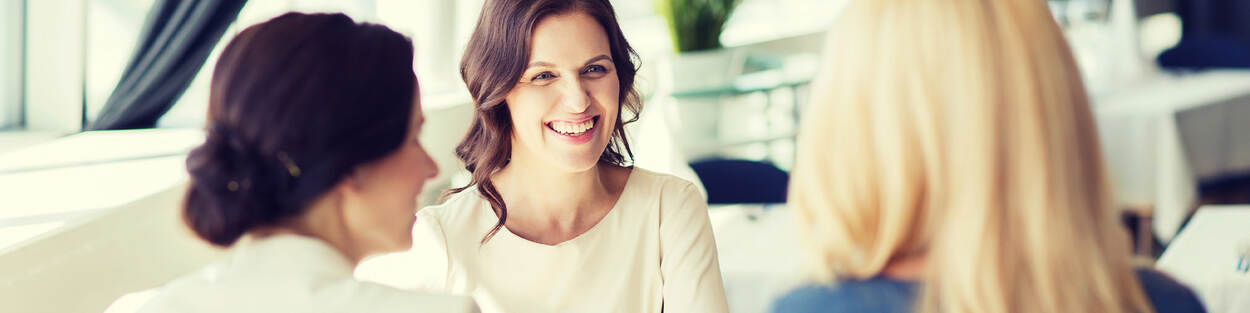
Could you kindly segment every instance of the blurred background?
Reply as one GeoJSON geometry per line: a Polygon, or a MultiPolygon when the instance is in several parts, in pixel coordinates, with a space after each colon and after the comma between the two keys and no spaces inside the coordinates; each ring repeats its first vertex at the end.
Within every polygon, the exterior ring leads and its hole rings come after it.
{"type": "MultiPolygon", "coordinates": [[[[241,29],[286,12],[344,12],[357,20],[383,24],[412,37],[416,47],[415,66],[427,121],[422,140],[442,167],[441,176],[427,185],[421,205],[435,204],[439,191],[468,180],[451,150],[466,131],[473,108],[457,71],[460,57],[483,0],[254,0],[250,1],[100,0],[0,0],[0,312],[131,312],[161,284],[221,257],[223,253],[197,241],[180,225],[176,214],[186,180],[185,153],[202,141],[211,67],[223,46],[241,29]]],[[[1250,113],[1250,0],[1058,0],[1048,2],[1058,24],[1065,30],[1090,94],[1125,231],[1132,235],[1139,264],[1159,268],[1195,288],[1211,312],[1250,312],[1250,277],[1231,266],[1250,251],[1250,113]]],[[[703,186],[708,198],[732,312],[762,312],[771,298],[788,287],[799,257],[784,202],[788,173],[793,167],[795,130],[824,46],[825,32],[847,0],[743,0],[737,1],[613,0],[623,31],[641,58],[638,85],[645,103],[638,122],[627,126],[638,166],[683,177],[703,186]]],[[[365,279],[386,273],[357,273],[365,279]]]]}

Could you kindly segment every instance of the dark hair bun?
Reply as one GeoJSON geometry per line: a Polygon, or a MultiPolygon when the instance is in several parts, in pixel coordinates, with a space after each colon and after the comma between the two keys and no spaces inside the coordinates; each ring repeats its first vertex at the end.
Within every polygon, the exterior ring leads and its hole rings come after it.
{"type": "Polygon", "coordinates": [[[184,213],[189,226],[201,237],[214,245],[229,246],[250,229],[259,225],[271,224],[286,216],[298,213],[299,209],[282,204],[278,195],[285,193],[294,182],[294,177],[281,165],[251,149],[237,138],[233,138],[219,130],[215,131],[210,130],[206,142],[188,154],[187,167],[192,182],[186,197],[184,213]]]}

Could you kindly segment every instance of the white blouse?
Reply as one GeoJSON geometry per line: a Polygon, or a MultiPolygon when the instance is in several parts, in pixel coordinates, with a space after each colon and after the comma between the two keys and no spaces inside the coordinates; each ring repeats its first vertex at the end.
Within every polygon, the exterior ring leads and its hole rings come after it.
{"type": "Polygon", "coordinates": [[[505,227],[483,245],[479,241],[498,221],[489,204],[472,188],[453,196],[445,203],[420,210],[414,231],[414,248],[409,252],[381,257],[362,264],[378,280],[399,286],[473,296],[484,312],[515,313],[540,312],[679,312],[724,313],[728,311],[705,199],[693,184],[672,176],[634,168],[617,203],[595,226],[575,238],[556,245],[539,244],[519,237],[505,227]],[[402,263],[409,268],[402,276],[396,270],[402,263]]]}
{"type": "Polygon", "coordinates": [[[478,312],[472,299],[466,297],[423,294],[356,280],[352,277],[352,266],[344,256],[321,240],[293,235],[276,235],[241,245],[229,259],[167,284],[159,294],[139,311],[144,313],[273,312],[444,312],[464,313],[478,312]]]}

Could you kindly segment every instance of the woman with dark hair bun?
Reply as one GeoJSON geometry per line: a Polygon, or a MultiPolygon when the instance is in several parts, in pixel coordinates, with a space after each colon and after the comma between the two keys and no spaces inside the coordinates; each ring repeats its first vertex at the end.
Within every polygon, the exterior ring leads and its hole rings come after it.
{"type": "Polygon", "coordinates": [[[353,269],[366,256],[407,249],[412,245],[411,228],[415,221],[415,200],[425,181],[437,175],[437,168],[418,140],[423,120],[412,63],[412,42],[382,25],[358,24],[343,14],[311,14],[289,13],[244,30],[228,44],[215,67],[211,87],[206,141],[188,155],[187,166],[192,180],[184,202],[183,220],[196,235],[217,247],[234,247],[231,258],[169,284],[143,311],[148,312],[476,312],[476,306],[470,298],[419,294],[354,280],[353,269]]]}

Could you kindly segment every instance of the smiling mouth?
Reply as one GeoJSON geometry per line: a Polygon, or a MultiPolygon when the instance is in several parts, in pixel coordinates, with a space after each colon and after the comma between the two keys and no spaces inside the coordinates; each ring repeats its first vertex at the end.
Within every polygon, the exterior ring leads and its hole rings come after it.
{"type": "Polygon", "coordinates": [[[562,135],[573,137],[578,137],[586,134],[596,128],[599,117],[598,115],[580,122],[574,122],[554,121],[546,123],[547,128],[562,135]]]}

